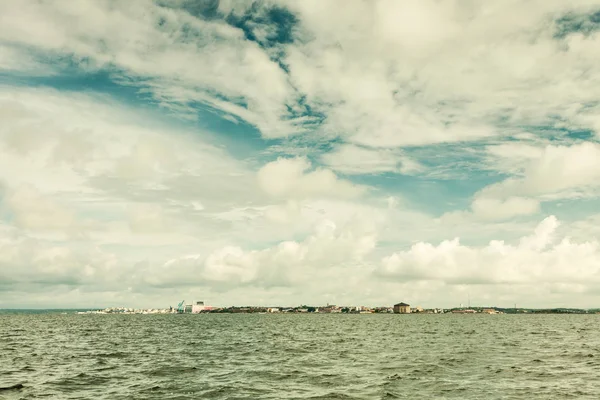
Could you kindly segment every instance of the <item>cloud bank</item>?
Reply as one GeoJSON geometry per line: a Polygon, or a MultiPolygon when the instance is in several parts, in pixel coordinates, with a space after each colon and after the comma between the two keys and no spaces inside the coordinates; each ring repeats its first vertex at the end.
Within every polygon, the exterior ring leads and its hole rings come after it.
{"type": "Polygon", "coordinates": [[[166,306],[181,298],[201,298],[216,305],[320,302],[383,305],[403,301],[445,307],[464,301],[465,293],[487,305],[598,306],[598,210],[600,158],[600,78],[595,57],[600,43],[599,1],[463,2],[413,1],[328,2],[143,0],[135,2],[93,1],[64,2],[7,0],[0,7],[0,306],[166,306]]]}

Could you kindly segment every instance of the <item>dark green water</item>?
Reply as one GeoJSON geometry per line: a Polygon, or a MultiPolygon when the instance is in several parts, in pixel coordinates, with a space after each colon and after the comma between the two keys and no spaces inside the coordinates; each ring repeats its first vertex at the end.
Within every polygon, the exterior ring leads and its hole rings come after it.
{"type": "Polygon", "coordinates": [[[118,315],[0,314],[0,387],[21,383],[25,385],[24,389],[0,392],[1,399],[391,399],[600,399],[600,315],[238,315],[118,315]]]}

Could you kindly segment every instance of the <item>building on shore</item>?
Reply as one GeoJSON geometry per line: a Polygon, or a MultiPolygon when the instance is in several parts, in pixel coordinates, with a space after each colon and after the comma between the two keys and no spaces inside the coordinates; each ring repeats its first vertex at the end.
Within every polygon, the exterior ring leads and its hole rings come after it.
{"type": "Polygon", "coordinates": [[[403,302],[401,302],[394,305],[393,308],[394,313],[399,314],[407,314],[411,313],[411,310],[410,305],[403,302]]]}
{"type": "Polygon", "coordinates": [[[192,309],[191,312],[195,314],[199,313],[205,310],[206,308],[204,302],[205,301],[196,301],[196,303],[192,305],[192,309]]]}
{"type": "Polygon", "coordinates": [[[342,308],[338,306],[334,305],[327,304],[327,306],[321,306],[316,309],[315,312],[322,313],[340,313],[342,312],[342,308]]]}
{"type": "Polygon", "coordinates": [[[457,314],[473,314],[477,313],[477,311],[473,309],[455,309],[450,312],[457,314]]]}

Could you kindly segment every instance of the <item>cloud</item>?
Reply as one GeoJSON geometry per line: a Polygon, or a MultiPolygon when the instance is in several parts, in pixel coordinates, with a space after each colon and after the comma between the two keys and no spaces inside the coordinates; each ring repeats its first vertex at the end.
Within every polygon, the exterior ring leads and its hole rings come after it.
{"type": "Polygon", "coordinates": [[[551,215],[541,222],[532,235],[523,237],[515,246],[500,240],[491,240],[487,246],[473,247],[460,244],[459,239],[447,240],[437,245],[421,242],[414,245],[408,250],[395,253],[383,259],[378,273],[390,279],[397,279],[401,281],[420,280],[442,281],[448,284],[486,284],[493,285],[516,284],[530,284],[534,285],[547,283],[562,284],[600,285],[600,249],[598,241],[590,240],[576,244],[566,237],[558,241],[553,238],[559,222],[551,215]]]}
{"type": "MultiPolygon", "coordinates": [[[[0,268],[8,298],[19,292],[51,293],[59,299],[59,290],[90,292],[88,299],[113,298],[113,291],[121,291],[120,298],[142,305],[164,287],[198,287],[234,290],[229,281],[264,287],[283,284],[291,287],[298,275],[288,270],[299,269],[300,282],[307,282],[318,263],[324,276],[336,275],[329,267],[348,263],[355,266],[375,245],[376,229],[351,228],[353,217],[375,215],[377,211],[354,201],[365,193],[365,188],[339,178],[331,170],[312,166],[306,159],[280,159],[258,171],[228,155],[199,132],[165,127],[165,122],[107,96],[98,96],[44,89],[4,87],[0,94],[4,122],[0,130],[0,177],[4,181],[2,218],[13,227],[6,235],[7,247],[21,250],[9,253],[0,268]],[[176,254],[202,254],[200,261],[188,260],[161,266],[176,254]],[[237,268],[247,259],[252,278],[248,281],[237,268]],[[234,210],[247,209],[252,218],[233,218],[234,210]],[[280,180],[289,184],[283,190],[269,188],[280,180]],[[313,227],[326,219],[332,221],[316,233],[313,227]],[[72,231],[81,232],[81,236],[63,235],[72,231]],[[258,177],[267,178],[263,188],[258,177]]],[[[87,304],[85,295],[80,292],[72,295],[87,304]]],[[[165,301],[165,294],[155,297],[165,301]]]]}
{"type": "MultiPolygon", "coordinates": [[[[195,18],[183,10],[163,7],[149,1],[126,5],[115,5],[108,1],[78,3],[77,6],[33,1],[27,1],[20,3],[9,2],[0,5],[0,40],[36,50],[41,56],[50,58],[71,57],[78,66],[91,70],[110,69],[141,79],[155,97],[166,106],[175,103],[201,102],[258,126],[266,137],[285,136],[297,130],[287,116],[286,105],[294,100],[295,95],[282,70],[256,43],[245,40],[243,32],[221,21],[211,21],[195,18]]],[[[125,82],[131,80],[123,76],[125,82]]]]}
{"type": "Polygon", "coordinates": [[[347,174],[363,174],[382,173],[386,172],[408,174],[415,174],[423,170],[422,166],[399,152],[382,149],[383,150],[375,150],[348,144],[337,146],[334,151],[326,153],[321,157],[321,161],[336,171],[347,174]]]}
{"type": "MultiPolygon", "coordinates": [[[[590,77],[577,74],[593,61],[583,53],[595,46],[598,37],[590,35],[583,39],[575,32],[566,36],[563,43],[557,40],[552,19],[573,11],[583,13],[590,10],[589,4],[578,3],[577,7],[554,2],[520,4],[518,19],[514,18],[515,5],[507,3],[501,6],[433,2],[403,3],[382,1],[357,4],[341,11],[342,3],[332,2],[316,5],[313,1],[289,6],[299,15],[298,41],[288,49],[288,62],[293,84],[307,96],[310,105],[327,116],[323,130],[355,143],[377,147],[409,146],[445,142],[481,140],[503,135],[507,126],[542,124],[557,116],[573,121],[574,108],[590,99],[586,85],[595,85],[590,77]]],[[[582,108],[582,114],[597,115],[597,108],[582,108]]]]}
{"type": "Polygon", "coordinates": [[[158,204],[135,204],[130,207],[129,214],[129,225],[132,231],[136,233],[156,233],[163,232],[168,229],[166,218],[162,209],[158,204]]]}
{"type": "MultiPolygon", "coordinates": [[[[586,191],[597,188],[600,184],[600,145],[593,142],[584,142],[567,146],[557,146],[549,145],[540,150],[537,154],[529,154],[521,177],[512,177],[483,189],[480,194],[488,196],[503,197],[513,195],[523,195],[556,198],[579,196],[585,196],[586,191]]],[[[519,157],[508,155],[509,159],[519,157]]]]}
{"type": "Polygon", "coordinates": [[[600,186],[600,144],[586,141],[570,145],[555,145],[537,146],[526,144],[507,144],[492,146],[488,149],[490,168],[514,175],[499,182],[488,185],[474,194],[470,211],[447,212],[442,218],[448,221],[470,218],[476,218],[484,220],[504,220],[516,217],[538,214],[541,202],[563,199],[597,197],[600,186]]]}
{"type": "Polygon", "coordinates": [[[534,199],[519,197],[510,197],[504,200],[493,199],[493,198],[478,197],[474,199],[471,207],[474,215],[478,218],[486,220],[503,220],[518,216],[529,215],[537,213],[540,209],[539,202],[534,199]]]}
{"type": "Polygon", "coordinates": [[[231,227],[222,221],[217,221],[212,215],[245,204],[264,201],[265,197],[255,180],[255,171],[244,162],[231,157],[213,137],[202,130],[171,124],[162,118],[107,96],[48,89],[2,86],[0,90],[0,112],[3,122],[0,126],[0,180],[2,187],[0,218],[37,239],[53,240],[68,247],[69,239],[83,239],[96,246],[116,246],[129,263],[137,262],[141,258],[162,256],[175,248],[181,250],[222,245],[231,227]]]}
{"type": "Polygon", "coordinates": [[[17,231],[9,236],[4,234],[0,235],[0,292],[26,290],[33,285],[37,285],[37,290],[45,291],[57,286],[77,287],[92,286],[107,291],[117,282],[117,278],[122,271],[118,267],[115,257],[92,246],[80,245],[73,243],[66,245],[48,243],[21,235],[17,231]]]}
{"type": "Polygon", "coordinates": [[[22,184],[30,184],[42,193],[61,193],[75,198],[83,196],[100,196],[107,193],[128,198],[147,196],[156,201],[156,192],[170,190],[165,202],[170,199],[192,207],[195,202],[205,207],[223,203],[221,195],[229,193],[232,187],[245,187],[243,183],[247,170],[243,164],[206,139],[202,132],[195,132],[191,129],[167,127],[167,122],[140,109],[123,104],[111,97],[53,90],[9,87],[1,87],[0,95],[3,123],[0,129],[0,177],[8,187],[17,187],[22,184]],[[204,202],[188,187],[185,192],[180,189],[183,185],[194,186],[213,185],[215,192],[203,192],[204,202]],[[20,174],[12,174],[12,170],[19,170],[20,174]]]}
{"type": "Polygon", "coordinates": [[[10,73],[27,76],[50,76],[55,75],[59,72],[56,69],[51,67],[36,59],[36,57],[29,54],[25,51],[9,45],[4,45],[0,42],[0,70],[4,73],[10,73]]]}
{"type": "Polygon", "coordinates": [[[296,4],[269,2],[234,5],[222,1],[218,8],[198,7],[188,2],[116,4],[104,1],[80,3],[76,6],[29,1],[2,4],[0,39],[14,47],[30,48],[40,59],[70,57],[78,66],[89,70],[110,69],[123,82],[141,85],[165,106],[187,111],[195,101],[257,126],[265,138],[271,138],[315,131],[356,144],[374,147],[412,146],[448,142],[477,141],[521,131],[523,126],[548,124],[558,120],[571,127],[595,127],[600,109],[590,106],[595,100],[594,49],[598,40],[591,16],[597,9],[595,2],[579,2],[575,5],[552,1],[498,5],[457,3],[380,1],[348,5],[334,0],[321,5],[311,1],[296,4]]]}
{"type": "Polygon", "coordinates": [[[502,199],[493,198],[476,195],[471,204],[470,210],[464,211],[456,211],[448,212],[442,215],[441,220],[446,223],[463,223],[469,220],[488,221],[500,221],[509,220],[515,218],[537,214],[540,210],[540,202],[535,199],[515,196],[502,199]]]}
{"type": "Polygon", "coordinates": [[[150,299],[164,304],[174,289],[187,297],[200,290],[218,301],[261,299],[388,302],[398,293],[433,302],[461,294],[460,282],[483,282],[480,294],[503,300],[531,294],[539,301],[569,301],[565,293],[576,293],[583,303],[595,289],[593,269],[596,252],[593,202],[600,194],[600,166],[597,49],[600,38],[597,1],[582,0],[573,5],[559,1],[484,3],[424,1],[321,2],[160,0],[135,2],[79,1],[75,4],[28,0],[0,2],[0,69],[7,84],[0,86],[0,233],[5,257],[0,266],[11,301],[19,301],[18,293],[45,292],[54,299],[113,298],[143,303],[150,299]],[[393,277],[386,282],[370,274],[381,258],[399,248],[411,248],[395,254],[379,273],[393,277]],[[586,282],[561,274],[571,253],[586,282]],[[532,236],[524,235],[549,210],[564,222],[560,228],[549,218],[532,236]],[[555,241],[564,231],[578,240],[555,241]],[[444,240],[458,235],[463,242],[444,240]]]}
{"type": "Polygon", "coordinates": [[[276,203],[257,207],[238,207],[224,213],[219,213],[213,217],[228,222],[228,232],[226,236],[233,243],[246,243],[245,248],[262,248],[264,244],[309,236],[314,231],[314,227],[326,220],[333,222],[336,226],[341,227],[353,224],[355,220],[369,221],[375,231],[385,239],[400,243],[410,242],[416,236],[430,229],[434,222],[430,216],[418,213],[398,202],[398,207],[389,208],[387,199],[364,197],[347,199],[318,197],[302,199],[274,199],[276,203]],[[398,230],[397,226],[402,226],[403,230],[398,230]]]}
{"type": "Polygon", "coordinates": [[[335,197],[355,197],[365,192],[366,188],[362,186],[356,185],[347,180],[339,179],[331,170],[323,168],[317,168],[311,171],[311,163],[305,158],[296,157],[298,158],[279,158],[275,161],[268,163],[259,170],[257,176],[260,187],[270,196],[282,198],[290,197],[295,198],[304,198],[316,196],[335,197]]]}
{"type": "Polygon", "coordinates": [[[185,256],[167,261],[162,269],[162,275],[148,274],[149,283],[174,285],[176,280],[181,284],[192,282],[227,288],[239,285],[251,285],[267,288],[275,286],[294,286],[306,284],[317,275],[328,276],[338,273],[343,273],[344,268],[360,264],[376,245],[376,234],[368,224],[356,221],[344,227],[338,227],[333,222],[325,220],[315,227],[314,233],[302,241],[283,241],[274,246],[260,250],[246,251],[236,246],[227,246],[214,251],[204,258],[199,255],[185,256]]]}
{"type": "Polygon", "coordinates": [[[78,220],[77,216],[71,209],[49,197],[42,195],[34,186],[23,185],[7,193],[3,193],[2,208],[11,216],[15,226],[27,230],[35,230],[50,231],[57,230],[67,232],[71,234],[76,234],[84,229],[84,223],[78,220]]]}

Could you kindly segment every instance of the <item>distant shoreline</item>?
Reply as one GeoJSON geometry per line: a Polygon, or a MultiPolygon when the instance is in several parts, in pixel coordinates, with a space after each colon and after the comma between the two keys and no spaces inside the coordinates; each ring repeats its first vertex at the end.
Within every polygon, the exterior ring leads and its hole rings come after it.
{"type": "MultiPolygon", "coordinates": [[[[512,314],[529,315],[552,314],[587,315],[600,314],[600,308],[585,309],[571,308],[511,308],[489,307],[472,307],[468,309],[464,308],[434,309],[414,312],[399,315],[429,315],[452,314],[512,314]]],[[[276,307],[248,306],[241,307],[233,306],[213,309],[199,312],[198,314],[395,314],[389,308],[374,308],[367,311],[360,311],[343,308],[339,311],[322,311],[317,307],[302,308],[294,307],[276,307]]],[[[172,309],[138,309],[119,307],[112,308],[77,308],[69,309],[59,308],[55,309],[51,308],[46,309],[14,308],[0,309],[0,314],[47,314],[51,313],[84,314],[112,314],[139,315],[191,314],[193,313],[178,313],[172,309]]]]}

